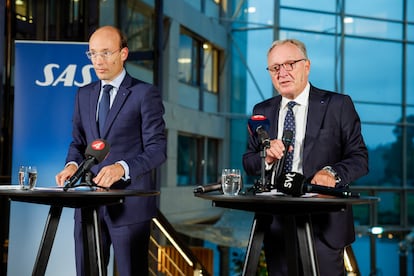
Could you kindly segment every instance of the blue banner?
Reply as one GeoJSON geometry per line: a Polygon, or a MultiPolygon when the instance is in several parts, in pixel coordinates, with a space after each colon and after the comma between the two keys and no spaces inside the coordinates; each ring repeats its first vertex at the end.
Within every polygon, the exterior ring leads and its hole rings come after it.
{"type": "Polygon", "coordinates": [[[63,168],[65,158],[71,138],[71,121],[74,104],[74,97],[77,87],[90,83],[95,76],[90,62],[84,53],[88,48],[87,44],[71,43],[52,43],[16,41],[15,76],[14,130],[13,137],[13,181],[17,181],[16,171],[19,165],[35,165],[38,169],[38,186],[55,186],[54,175],[63,168]]]}
{"type": "MultiPolygon", "coordinates": [[[[78,87],[85,85],[96,79],[93,68],[85,53],[89,46],[85,43],[49,42],[29,41],[15,41],[15,63],[14,80],[15,88],[14,111],[14,123],[12,163],[12,183],[17,185],[17,172],[19,165],[36,166],[38,171],[37,187],[46,187],[55,186],[55,175],[64,168],[64,163],[71,137],[72,124],[71,123],[74,106],[74,98],[78,87]]],[[[26,203],[12,202],[10,218],[10,229],[8,271],[8,275],[31,275],[32,268],[36,257],[37,251],[49,210],[48,206],[26,203]]],[[[47,270],[47,275],[75,275],[75,269],[73,235],[73,209],[65,208],[63,212],[47,270]]]]}

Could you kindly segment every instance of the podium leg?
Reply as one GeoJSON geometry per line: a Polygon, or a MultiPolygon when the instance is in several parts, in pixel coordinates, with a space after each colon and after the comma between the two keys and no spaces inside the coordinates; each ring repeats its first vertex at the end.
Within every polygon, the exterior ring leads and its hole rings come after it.
{"type": "Polygon", "coordinates": [[[242,275],[245,276],[256,275],[257,267],[259,262],[260,254],[262,248],[264,236],[264,232],[266,228],[269,224],[269,220],[264,216],[256,215],[253,222],[249,238],[248,246],[246,251],[246,255],[244,263],[242,275]]]}
{"type": "Polygon", "coordinates": [[[297,231],[296,220],[294,216],[287,215],[280,218],[282,221],[283,231],[285,238],[285,247],[287,259],[288,275],[291,276],[296,276],[300,275],[299,265],[298,250],[298,240],[297,231]]]}
{"type": "Polygon", "coordinates": [[[103,261],[103,252],[102,248],[101,241],[100,225],[98,215],[98,207],[94,208],[90,207],[81,209],[83,222],[82,224],[83,240],[84,259],[85,271],[88,271],[87,275],[106,276],[106,268],[103,261]]]}
{"type": "Polygon", "coordinates": [[[45,225],[43,234],[34,266],[32,273],[33,276],[41,276],[45,275],[45,273],[48,262],[53,244],[59,222],[61,215],[63,207],[51,206],[49,212],[45,225]]]}
{"type": "Polygon", "coordinates": [[[297,233],[299,249],[301,257],[303,271],[304,275],[308,275],[317,276],[319,275],[319,271],[316,252],[314,245],[313,233],[310,215],[296,216],[297,233]]]}

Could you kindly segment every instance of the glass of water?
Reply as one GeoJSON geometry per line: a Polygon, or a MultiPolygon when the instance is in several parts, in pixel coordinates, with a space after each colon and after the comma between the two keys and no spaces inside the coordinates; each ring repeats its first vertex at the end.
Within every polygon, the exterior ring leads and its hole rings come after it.
{"type": "Polygon", "coordinates": [[[222,172],[222,190],[225,196],[226,195],[233,195],[231,196],[237,195],[241,189],[242,182],[241,179],[241,174],[239,169],[223,169],[222,172]]]}
{"type": "Polygon", "coordinates": [[[29,166],[27,167],[28,183],[27,188],[31,190],[36,186],[37,180],[37,170],[36,166],[29,166]]]}
{"type": "Polygon", "coordinates": [[[19,165],[18,176],[18,182],[21,189],[25,189],[25,188],[27,184],[28,179],[27,170],[27,166],[25,166],[21,165],[20,167],[19,165]]]}

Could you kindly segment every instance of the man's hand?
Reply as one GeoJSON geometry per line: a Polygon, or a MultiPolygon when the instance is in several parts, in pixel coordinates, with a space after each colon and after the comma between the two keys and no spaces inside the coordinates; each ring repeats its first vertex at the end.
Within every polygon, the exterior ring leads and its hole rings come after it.
{"type": "Polygon", "coordinates": [[[109,188],[110,186],[121,179],[124,175],[124,169],[122,165],[118,163],[114,163],[116,164],[109,165],[102,168],[93,180],[98,186],[109,188]]]}
{"type": "Polygon", "coordinates": [[[330,187],[335,187],[336,185],[336,180],[334,176],[332,174],[325,170],[321,170],[316,173],[311,181],[311,184],[315,184],[330,187]]]}
{"type": "MultiPolygon", "coordinates": [[[[270,141],[270,146],[267,150],[266,148],[266,158],[265,160],[267,164],[271,164],[278,160],[279,160],[283,157],[285,149],[285,147],[282,141],[283,140],[279,140],[275,139],[270,141]]],[[[293,146],[289,146],[289,151],[293,150],[293,146]]]]}
{"type": "Polygon", "coordinates": [[[55,180],[58,186],[64,186],[65,182],[66,181],[76,172],[77,168],[78,167],[74,164],[69,164],[60,172],[55,176],[55,180]]]}

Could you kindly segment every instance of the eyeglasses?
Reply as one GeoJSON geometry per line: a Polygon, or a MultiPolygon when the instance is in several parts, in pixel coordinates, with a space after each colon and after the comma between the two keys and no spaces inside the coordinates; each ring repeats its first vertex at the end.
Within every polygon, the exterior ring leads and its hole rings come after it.
{"type": "Polygon", "coordinates": [[[267,70],[274,75],[278,74],[280,71],[281,65],[287,71],[291,71],[295,68],[295,64],[301,61],[304,61],[308,59],[298,59],[300,60],[296,60],[282,64],[276,64],[270,67],[267,67],[266,70],[267,70]]]}
{"type": "Polygon", "coordinates": [[[90,59],[95,59],[100,56],[104,59],[108,59],[115,53],[121,50],[122,49],[117,49],[119,50],[111,51],[96,52],[90,51],[86,51],[85,53],[89,60],[90,59]]]}

